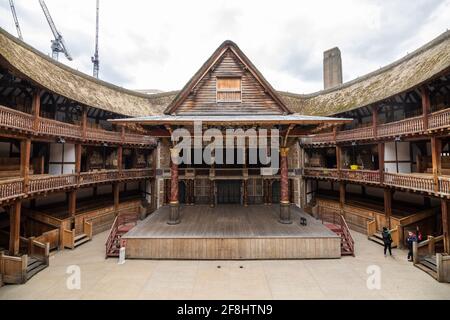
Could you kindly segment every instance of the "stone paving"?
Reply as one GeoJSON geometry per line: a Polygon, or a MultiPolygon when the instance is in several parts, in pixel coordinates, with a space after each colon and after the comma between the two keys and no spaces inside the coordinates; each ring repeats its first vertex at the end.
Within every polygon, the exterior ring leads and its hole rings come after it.
{"type": "Polygon", "coordinates": [[[356,257],[346,257],[334,260],[235,261],[174,261],[128,260],[120,266],[117,259],[104,259],[104,244],[107,236],[106,232],[95,236],[94,240],[72,251],[66,250],[54,254],[50,260],[50,267],[39,273],[24,285],[8,285],[0,288],[0,299],[190,299],[450,299],[450,284],[439,283],[425,273],[414,267],[406,259],[406,252],[394,249],[394,257],[384,257],[382,247],[370,241],[362,234],[354,233],[357,253],[356,257]],[[67,268],[72,265],[79,266],[81,274],[81,289],[68,290],[67,286],[68,279],[67,268]],[[368,266],[378,266],[381,271],[381,282],[380,289],[367,289],[368,266]]]}

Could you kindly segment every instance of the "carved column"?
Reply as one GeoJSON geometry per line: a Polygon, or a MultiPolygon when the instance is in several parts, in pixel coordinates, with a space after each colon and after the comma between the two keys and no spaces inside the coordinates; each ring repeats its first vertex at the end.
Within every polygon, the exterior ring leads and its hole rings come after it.
{"type": "Polygon", "coordinates": [[[21,201],[17,199],[10,207],[10,226],[9,249],[9,254],[15,256],[19,254],[20,242],[20,229],[21,207],[21,201]]]}
{"type": "Polygon", "coordinates": [[[179,210],[179,183],[178,176],[179,174],[178,169],[178,165],[172,161],[172,157],[173,158],[178,156],[178,149],[170,149],[171,153],[171,163],[170,171],[171,175],[170,186],[170,215],[168,223],[170,225],[175,225],[180,223],[179,210]]]}
{"type": "Polygon", "coordinates": [[[288,157],[289,148],[283,146],[280,150],[280,158],[281,156],[280,165],[281,187],[280,211],[279,223],[288,224],[292,223],[290,215],[289,189],[288,166],[288,162],[287,155],[288,157]]]}

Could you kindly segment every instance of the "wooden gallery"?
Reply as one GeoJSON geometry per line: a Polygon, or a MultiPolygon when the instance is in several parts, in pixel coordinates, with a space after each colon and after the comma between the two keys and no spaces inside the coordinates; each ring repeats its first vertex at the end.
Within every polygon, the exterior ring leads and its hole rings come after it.
{"type": "MultiPolygon", "coordinates": [[[[449,217],[450,173],[450,31],[392,64],[349,82],[343,84],[340,50],[336,48],[324,52],[324,90],[306,95],[283,92],[274,89],[236,44],[225,40],[180,91],[150,94],[124,89],[86,75],[55,61],[0,29],[0,284],[23,283],[49,265],[49,256],[60,250],[75,250],[100,233],[110,230],[105,249],[105,257],[117,257],[122,246],[128,259],[300,259],[339,258],[343,255],[356,255],[350,230],[366,234],[369,240],[378,241],[383,227],[390,229],[396,247],[404,247],[408,232],[420,229],[424,239],[414,246],[414,264],[440,281],[450,281],[450,226],[449,217]],[[279,165],[274,168],[262,161],[247,161],[254,147],[249,136],[244,136],[244,144],[231,150],[233,160],[239,153],[245,161],[220,162],[214,149],[212,160],[188,163],[172,160],[179,154],[173,134],[178,130],[195,135],[195,124],[200,122],[200,135],[212,130],[219,134],[231,129],[256,132],[257,138],[271,144],[275,139],[279,148],[269,156],[279,165]],[[276,130],[278,135],[261,136],[260,132],[276,130]]],[[[208,143],[202,140],[198,148],[193,147],[183,154],[206,150],[208,143]]]]}

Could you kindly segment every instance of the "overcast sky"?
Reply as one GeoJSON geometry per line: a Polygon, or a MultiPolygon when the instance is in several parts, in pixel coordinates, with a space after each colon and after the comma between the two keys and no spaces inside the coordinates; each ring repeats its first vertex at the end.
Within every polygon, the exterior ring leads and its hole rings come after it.
{"type": "MultiPolygon", "coordinates": [[[[324,50],[337,46],[341,49],[345,82],[356,78],[398,59],[436,37],[450,27],[450,0],[347,1],[227,0],[165,0],[155,1],[133,0],[100,0],[100,78],[126,88],[141,89],[177,90],[181,88],[220,44],[227,39],[234,40],[275,88],[279,90],[301,93],[308,93],[322,89],[322,62],[324,50]]],[[[59,30],[63,35],[74,61],[70,63],[60,54],[60,61],[82,72],[92,74],[92,64],[90,59],[94,51],[95,21],[95,0],[45,0],[59,30]]],[[[50,53],[50,42],[52,35],[41,9],[38,0],[15,0],[16,9],[25,41],[46,54],[50,53]]],[[[0,26],[16,36],[15,29],[8,0],[0,0],[0,26]]]]}

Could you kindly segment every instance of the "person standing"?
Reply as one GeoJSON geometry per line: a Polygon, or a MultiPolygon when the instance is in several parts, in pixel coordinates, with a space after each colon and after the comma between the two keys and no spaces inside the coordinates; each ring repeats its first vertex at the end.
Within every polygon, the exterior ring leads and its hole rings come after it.
{"type": "Polygon", "coordinates": [[[388,249],[390,256],[392,256],[392,250],[391,246],[393,241],[389,230],[385,227],[383,227],[382,235],[384,246],[384,255],[386,258],[388,249]]]}
{"type": "Polygon", "coordinates": [[[408,261],[413,261],[413,243],[416,242],[417,242],[417,238],[415,234],[411,231],[410,232],[409,230],[407,239],[408,249],[408,261]]]}

